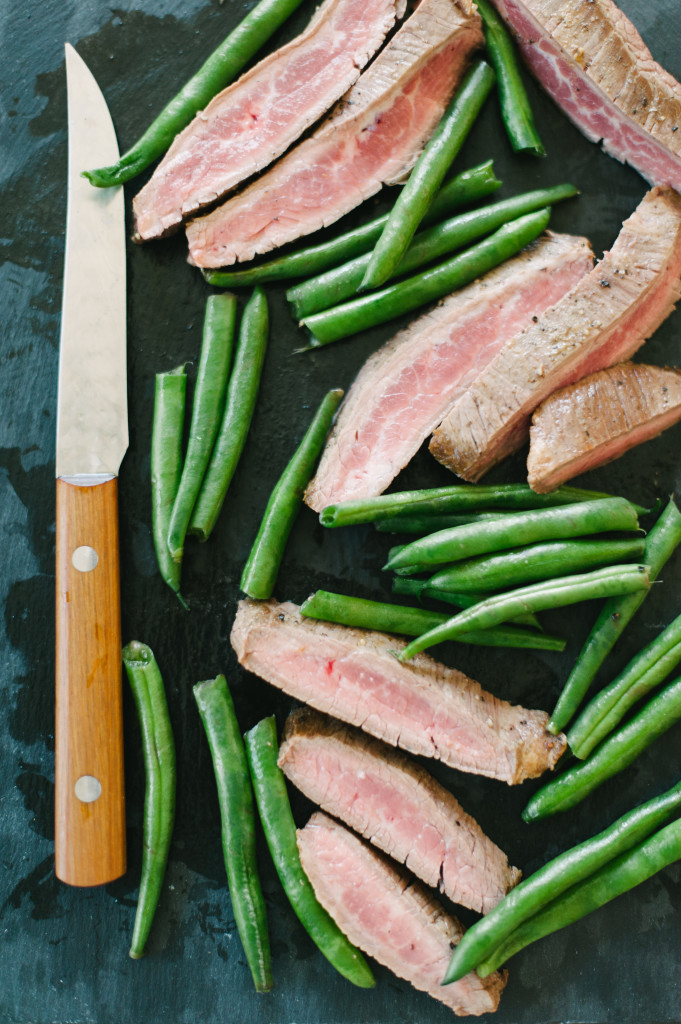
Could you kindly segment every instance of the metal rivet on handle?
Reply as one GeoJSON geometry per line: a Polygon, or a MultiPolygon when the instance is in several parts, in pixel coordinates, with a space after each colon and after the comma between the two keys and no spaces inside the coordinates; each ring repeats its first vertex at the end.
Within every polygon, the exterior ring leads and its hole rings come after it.
{"type": "Polygon", "coordinates": [[[98,562],[98,555],[94,548],[87,545],[82,545],[75,549],[72,554],[72,563],[75,569],[83,573],[91,571],[95,568],[98,562]]]}
{"type": "Polygon", "coordinates": [[[77,779],[74,786],[74,791],[76,796],[81,802],[88,803],[96,801],[102,793],[102,786],[100,782],[96,777],[89,775],[84,775],[77,779]]]}

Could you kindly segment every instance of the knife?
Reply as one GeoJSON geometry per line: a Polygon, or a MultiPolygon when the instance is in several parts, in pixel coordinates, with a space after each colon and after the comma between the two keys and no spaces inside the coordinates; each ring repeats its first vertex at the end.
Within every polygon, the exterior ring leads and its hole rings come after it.
{"type": "Polygon", "coordinates": [[[56,467],[55,868],[58,879],[74,886],[102,885],[126,872],[122,718],[122,678],[117,490],[118,471],[128,445],[126,361],[126,321],[124,201],[122,187],[96,190],[80,174],[87,167],[107,165],[118,159],[118,148],[110,114],[96,81],[73,47],[66,43],[68,114],[68,199],[57,408],[56,467]]]}

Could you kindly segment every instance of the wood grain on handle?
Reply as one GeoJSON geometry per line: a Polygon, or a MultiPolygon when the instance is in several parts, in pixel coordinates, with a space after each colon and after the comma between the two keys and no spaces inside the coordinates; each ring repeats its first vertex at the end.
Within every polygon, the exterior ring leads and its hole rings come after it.
{"type": "Polygon", "coordinates": [[[89,886],[104,884],[124,874],[126,866],[122,718],[122,677],[118,534],[117,478],[87,487],[57,479],[56,523],[56,683],[55,762],[55,864],[57,877],[70,885],[89,886]],[[93,799],[100,783],[101,794],[93,799]]]}

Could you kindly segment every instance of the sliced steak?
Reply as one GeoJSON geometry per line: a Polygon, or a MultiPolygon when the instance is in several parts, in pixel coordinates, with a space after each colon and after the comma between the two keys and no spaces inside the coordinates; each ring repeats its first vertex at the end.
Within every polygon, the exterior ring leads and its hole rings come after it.
{"type": "Polygon", "coordinates": [[[391,635],[305,619],[293,603],[240,601],[230,638],[241,665],[295,698],[405,750],[441,760],[452,767],[515,784],[553,767],[565,748],[565,736],[554,736],[546,730],[548,715],[542,711],[529,711],[496,698],[462,673],[446,667],[421,654],[403,665],[392,653],[404,647],[404,641],[391,635]]]}
{"type": "Polygon", "coordinates": [[[200,267],[218,267],[249,259],[336,221],[386,184],[400,180],[410,170],[441,117],[473,51],[482,43],[481,23],[472,0],[424,0],[359,79],[330,118],[312,136],[300,143],[260,178],[206,216],[191,221],[186,228],[191,260],[200,267]]]}
{"type": "Polygon", "coordinates": [[[654,60],[634,26],[611,0],[493,0],[512,29],[529,66],[550,95],[591,142],[602,141],[605,151],[620,161],[628,163],[652,184],[669,185],[681,189],[681,85],[654,60]]]}
{"type": "Polygon", "coordinates": [[[507,977],[506,972],[495,972],[483,980],[473,971],[459,981],[445,986],[441,984],[451,957],[452,949],[462,938],[463,928],[457,919],[446,912],[429,891],[343,826],[318,811],[297,834],[298,846],[304,871],[309,878],[319,901],[351,941],[362,950],[418,989],[441,1001],[459,1015],[480,1015],[496,1011],[507,977]]]}
{"type": "Polygon", "coordinates": [[[648,192],[632,215],[626,220],[612,249],[567,295],[506,344],[456,404],[434,434],[429,447],[436,458],[466,480],[476,481],[491,467],[526,441],[532,412],[552,392],[598,370],[630,358],[673,309],[681,294],[681,197],[673,190],[656,188],[648,192]]]}
{"type": "Polygon", "coordinates": [[[267,57],[214,98],[176,138],[150,180],[133,200],[137,240],[146,240],[166,234],[201,207],[210,204],[276,159],[353,85],[364,66],[381,45],[387,32],[404,12],[404,0],[325,0],[301,35],[267,57]]]}
{"type": "Polygon", "coordinates": [[[541,493],[549,491],[575,476],[615,459],[637,445],[658,435],[681,419],[681,372],[627,362],[590,375],[571,385],[556,392],[543,402],[534,413],[530,430],[530,447],[528,459],[528,481],[533,489],[541,493]]]}
{"type": "Polygon", "coordinates": [[[314,477],[304,498],[315,511],[339,502],[380,495],[446,415],[449,409],[509,338],[575,286],[594,264],[588,240],[567,235],[548,234],[512,259],[470,285],[458,291],[406,328],[368,359],[345,398],[314,477]]]}
{"type": "Polygon", "coordinates": [[[291,782],[311,800],[342,821],[406,867],[427,884],[445,893],[452,901],[482,913],[489,912],[520,879],[520,871],[509,866],[506,855],[483,832],[477,822],[464,811],[456,799],[418,763],[384,743],[306,707],[288,715],[278,763],[291,782]]]}

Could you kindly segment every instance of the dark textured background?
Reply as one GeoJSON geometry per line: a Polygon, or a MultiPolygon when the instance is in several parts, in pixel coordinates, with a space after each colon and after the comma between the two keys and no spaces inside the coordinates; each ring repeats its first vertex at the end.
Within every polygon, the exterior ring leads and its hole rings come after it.
{"type": "MultiPolygon", "coordinates": [[[[133,963],[127,956],[139,880],[144,778],[132,699],[125,693],[128,873],[109,887],[79,891],[56,882],[53,867],[53,670],[54,428],[65,209],[66,151],[64,40],[74,44],[99,79],[124,150],[251,4],[212,0],[45,0],[39,5],[6,0],[0,6],[2,49],[2,265],[0,269],[0,506],[3,669],[0,698],[0,1022],[121,1024],[264,1022],[268,1024],[387,1023],[451,1020],[450,1011],[378,968],[376,990],[360,993],[335,974],[302,930],[287,904],[263,847],[261,859],[274,954],[275,990],[255,996],[235,930],[220,851],[218,812],[209,758],[191,693],[193,682],[226,671],[244,730],[273,710],[282,720],[290,702],[237,668],[228,642],[240,572],[269,492],[326,388],[349,385],[361,361],[395,330],[390,326],[314,353],[292,355],[300,340],[279,290],[272,289],[273,330],[255,423],[218,527],[208,544],[187,549],[184,588],[192,610],[184,613],[157,575],[149,526],[149,450],[154,373],[197,357],[207,286],[185,260],[183,238],[129,249],[129,354],[130,446],[120,476],[124,639],[143,639],[154,648],[166,680],[179,757],[177,821],[167,879],[146,959],[133,963]]],[[[681,873],[676,865],[600,912],[516,957],[496,1020],[501,1024],[565,1022],[656,1022],[681,1020],[681,873]]],[[[549,156],[541,163],[511,156],[491,101],[457,162],[460,169],[493,155],[507,195],[535,184],[571,180],[583,196],[556,210],[553,227],[588,234],[597,253],[613,244],[620,224],[646,191],[644,180],[588,144],[535,87],[530,87],[549,156]]],[[[490,781],[437,770],[491,835],[526,872],[678,779],[678,726],[633,766],[575,810],[545,824],[523,825],[519,815],[535,783],[515,789],[490,781]]],[[[325,533],[307,508],[296,525],[279,578],[278,596],[299,601],[320,584],[369,596],[388,593],[378,570],[387,544],[365,528],[325,533]]],[[[564,656],[453,647],[442,655],[502,697],[550,710],[597,609],[587,607],[550,616],[548,624],[570,636],[564,656]]],[[[580,482],[617,491],[647,503],[677,486],[680,427],[580,482]]],[[[678,0],[620,0],[661,63],[681,78],[681,19],[678,0]]],[[[679,555],[673,559],[607,666],[611,674],[679,611],[679,555]]],[[[661,364],[678,364],[680,313],[675,313],[638,357],[661,364]]],[[[423,451],[397,483],[445,483],[448,474],[423,451]]],[[[521,454],[495,471],[494,479],[520,480],[524,463],[521,454]]],[[[313,4],[307,0],[277,41],[301,29],[313,4]]],[[[296,816],[302,825],[310,808],[294,797],[296,816]]],[[[143,179],[128,186],[128,202],[143,179]]]]}

